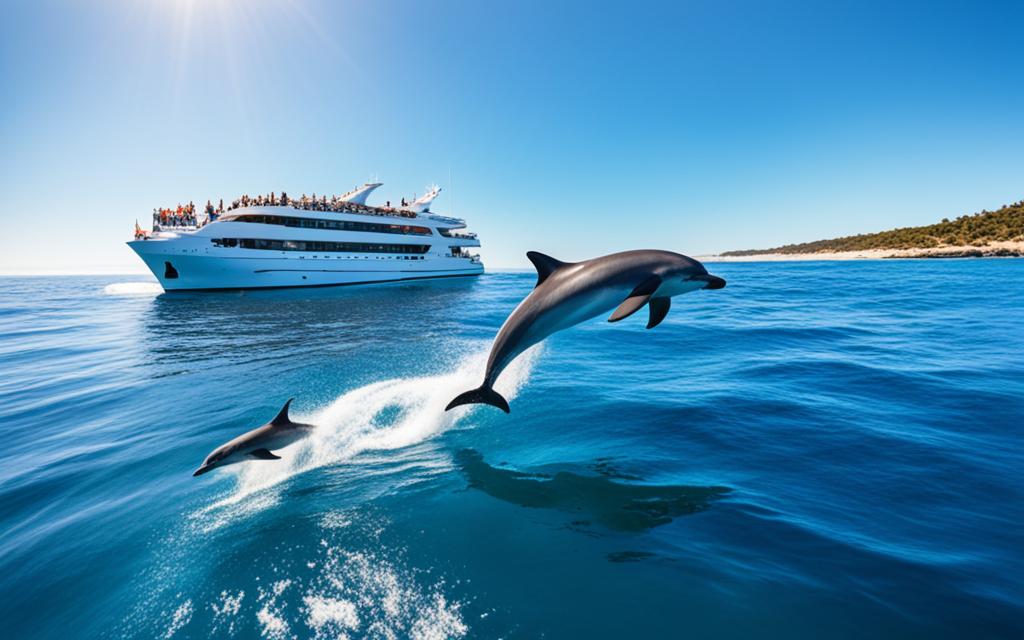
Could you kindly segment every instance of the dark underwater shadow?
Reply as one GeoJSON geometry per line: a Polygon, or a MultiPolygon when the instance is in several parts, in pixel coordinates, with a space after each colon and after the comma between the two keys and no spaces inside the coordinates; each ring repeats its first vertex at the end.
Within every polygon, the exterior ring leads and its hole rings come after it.
{"type": "Polygon", "coordinates": [[[731,491],[728,487],[672,485],[660,486],[629,484],[615,481],[607,475],[591,476],[562,471],[549,476],[534,475],[512,470],[496,468],[487,464],[480,453],[471,449],[463,449],[456,454],[456,461],[468,479],[470,486],[498,499],[525,507],[553,509],[570,513],[584,520],[598,523],[614,530],[638,532],[669,523],[675,518],[704,511],[731,491]]]}

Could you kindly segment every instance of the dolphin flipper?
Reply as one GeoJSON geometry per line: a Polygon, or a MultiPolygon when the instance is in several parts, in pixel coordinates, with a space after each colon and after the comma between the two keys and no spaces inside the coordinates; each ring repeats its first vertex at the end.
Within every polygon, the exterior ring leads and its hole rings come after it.
{"type": "Polygon", "coordinates": [[[260,448],[249,452],[248,455],[255,458],[263,460],[276,460],[281,458],[265,448],[260,448]]]}
{"type": "Polygon", "coordinates": [[[625,318],[631,315],[640,309],[643,305],[647,303],[660,286],[662,282],[662,277],[655,275],[651,275],[637,286],[621,304],[616,308],[608,319],[609,322],[616,322],[625,318]]]}
{"type": "Polygon", "coordinates": [[[533,251],[529,251],[527,254],[528,259],[532,262],[537,271],[538,277],[535,288],[541,284],[554,272],[570,263],[563,262],[539,252],[533,251]]]}
{"type": "Polygon", "coordinates": [[[485,384],[478,388],[470,390],[458,395],[446,406],[445,411],[461,405],[482,403],[497,407],[506,413],[510,413],[510,409],[506,399],[493,389],[485,384]]]}
{"type": "Polygon", "coordinates": [[[671,304],[671,297],[655,297],[650,299],[649,304],[649,320],[647,325],[647,329],[655,328],[666,316],[669,311],[671,304]]]}

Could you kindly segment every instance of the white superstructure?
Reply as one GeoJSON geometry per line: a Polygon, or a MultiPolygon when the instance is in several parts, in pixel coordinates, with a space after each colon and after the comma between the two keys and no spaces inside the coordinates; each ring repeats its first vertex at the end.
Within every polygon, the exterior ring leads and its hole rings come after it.
{"type": "Polygon", "coordinates": [[[380,184],[367,184],[326,204],[306,201],[233,207],[201,227],[171,228],[155,224],[152,234],[137,230],[137,239],[128,243],[168,291],[326,286],[478,275],[485,271],[478,257],[467,252],[468,248],[481,246],[475,234],[458,231],[467,226],[463,220],[430,213],[429,204],[441,190],[435,187],[426,196],[396,208],[367,206],[364,200],[380,184]]]}

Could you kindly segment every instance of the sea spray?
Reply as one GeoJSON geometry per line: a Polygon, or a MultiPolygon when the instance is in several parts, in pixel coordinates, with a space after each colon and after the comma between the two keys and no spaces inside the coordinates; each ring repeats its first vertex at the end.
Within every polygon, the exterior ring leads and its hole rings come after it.
{"type": "MultiPolygon", "coordinates": [[[[226,473],[235,472],[237,481],[233,490],[192,515],[197,525],[203,532],[216,529],[236,518],[274,506],[278,501],[278,495],[270,489],[295,476],[318,468],[351,460],[363,452],[396,450],[423,442],[455,426],[479,408],[467,406],[445,413],[444,406],[456,394],[478,382],[483,374],[488,351],[482,350],[464,358],[451,372],[415,378],[397,378],[369,384],[347,392],[322,409],[294,417],[299,421],[315,424],[317,428],[309,438],[276,452],[282,459],[275,461],[258,461],[237,465],[237,469],[225,469],[226,473]]],[[[495,387],[507,398],[514,398],[527,381],[543,346],[538,346],[524,353],[503,374],[495,387]]]]}
{"type": "Polygon", "coordinates": [[[103,289],[103,293],[107,295],[118,296],[153,296],[163,293],[163,289],[158,283],[144,281],[142,282],[125,282],[108,284],[103,289]]]}
{"type": "Polygon", "coordinates": [[[396,547],[380,538],[390,522],[367,512],[330,511],[313,528],[319,543],[302,545],[303,557],[295,562],[280,562],[262,557],[252,561],[253,574],[242,580],[230,570],[211,573],[203,584],[182,591],[176,566],[181,554],[201,543],[191,529],[188,535],[169,537],[161,545],[162,562],[139,582],[146,595],[141,604],[121,621],[121,637],[228,637],[254,629],[263,638],[289,639],[298,637],[323,638],[356,637],[461,638],[470,630],[463,612],[464,601],[446,594],[447,582],[443,576],[433,576],[431,568],[408,564],[404,546],[396,547]],[[153,620],[155,628],[148,626],[153,603],[173,595],[173,604],[153,620]]]}

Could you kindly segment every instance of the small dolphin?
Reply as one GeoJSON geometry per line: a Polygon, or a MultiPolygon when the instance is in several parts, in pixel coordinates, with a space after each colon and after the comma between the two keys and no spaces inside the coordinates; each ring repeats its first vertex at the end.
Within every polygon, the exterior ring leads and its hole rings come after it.
{"type": "Polygon", "coordinates": [[[577,263],[565,263],[538,252],[528,252],[527,256],[537,269],[538,279],[534,289],[509,316],[497,334],[490,353],[482,386],[459,395],[448,404],[446,411],[463,404],[486,403],[510,413],[507,401],[492,386],[500,374],[520,353],[554,333],[615,309],[607,320],[614,323],[631,315],[648,303],[649,309],[648,329],[657,326],[668,313],[672,296],[700,289],[722,289],[726,284],[725,279],[709,274],[700,262],[678,253],[655,250],[635,250],[608,255],[577,263]]]}
{"type": "Polygon", "coordinates": [[[314,429],[315,425],[291,422],[288,413],[289,407],[293,399],[288,399],[276,417],[271,421],[238,437],[219,447],[207,456],[202,465],[192,475],[199,476],[215,468],[254,459],[261,460],[276,460],[281,458],[271,450],[283,448],[307,436],[314,429]]]}

